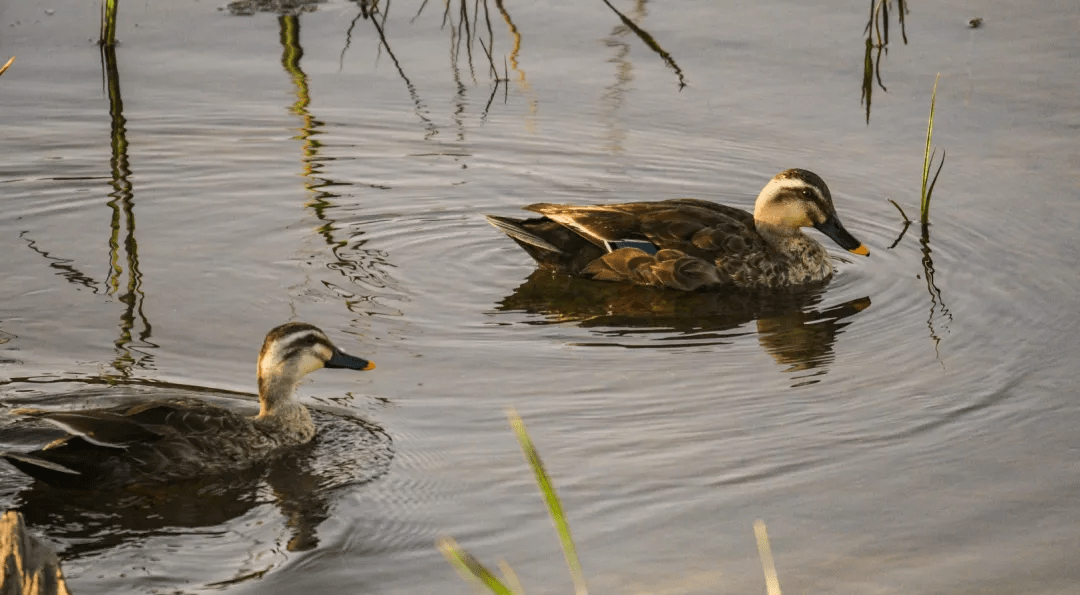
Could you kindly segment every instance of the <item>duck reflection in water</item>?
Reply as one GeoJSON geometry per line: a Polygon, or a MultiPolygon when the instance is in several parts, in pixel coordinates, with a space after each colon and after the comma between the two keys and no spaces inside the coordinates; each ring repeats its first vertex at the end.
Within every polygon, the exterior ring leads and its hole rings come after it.
{"type": "Polygon", "coordinates": [[[848,324],[845,320],[871,306],[868,296],[820,310],[815,308],[824,298],[824,289],[780,293],[739,291],[721,292],[688,292],[592,281],[540,268],[496,307],[502,311],[522,311],[546,316],[547,320],[525,322],[531,324],[574,323],[607,336],[628,337],[654,335],[657,341],[634,347],[665,348],[728,343],[735,337],[746,334],[740,327],[755,321],[760,345],[790,372],[805,371],[825,366],[832,361],[832,347],[840,330],[848,324]]]}

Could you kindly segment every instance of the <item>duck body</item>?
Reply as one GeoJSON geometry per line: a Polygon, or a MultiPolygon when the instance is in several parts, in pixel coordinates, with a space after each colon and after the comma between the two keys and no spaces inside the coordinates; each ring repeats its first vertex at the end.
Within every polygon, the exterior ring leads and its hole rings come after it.
{"type": "Polygon", "coordinates": [[[208,475],[218,475],[252,466],[279,448],[308,441],[316,432],[304,430],[293,436],[282,435],[246,416],[192,399],[176,399],[78,412],[43,412],[30,414],[65,430],[69,434],[39,450],[23,454],[5,453],[3,458],[25,473],[58,487],[90,489],[107,489],[141,483],[164,483],[208,475]]]}
{"type": "Polygon", "coordinates": [[[255,466],[281,449],[309,442],[317,433],[308,410],[292,394],[303,375],[322,367],[368,370],[375,366],[370,361],[347,354],[335,347],[317,327],[303,323],[289,323],[269,331],[259,358],[260,414],[250,417],[194,399],[155,400],[133,405],[78,411],[39,411],[26,413],[64,430],[68,434],[37,450],[26,453],[3,452],[0,456],[25,473],[60,488],[109,489],[140,484],[158,484],[213,475],[217,476],[255,466]]]}
{"type": "Polygon", "coordinates": [[[834,274],[829,255],[820,244],[800,231],[802,227],[814,226],[846,249],[867,256],[867,249],[843,227],[836,214],[828,188],[819,176],[805,170],[789,169],[775,176],[758,195],[753,214],[741,209],[697,199],[683,198],[660,201],[585,206],[541,203],[523,207],[542,216],[530,219],[490,216],[486,219],[513,239],[542,266],[592,279],[664,287],[686,291],[732,287],[751,289],[779,289],[805,287],[827,281],[834,274]]]}

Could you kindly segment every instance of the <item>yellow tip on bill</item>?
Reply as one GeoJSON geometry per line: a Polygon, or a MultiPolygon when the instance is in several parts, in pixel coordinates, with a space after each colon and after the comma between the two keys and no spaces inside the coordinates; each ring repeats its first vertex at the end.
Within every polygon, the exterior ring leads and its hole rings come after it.
{"type": "Polygon", "coordinates": [[[864,244],[860,244],[858,247],[848,250],[855,254],[865,256],[869,256],[869,251],[864,244]]]}
{"type": "Polygon", "coordinates": [[[365,371],[375,369],[376,366],[374,362],[370,361],[368,361],[367,365],[363,368],[361,369],[365,371]]]}

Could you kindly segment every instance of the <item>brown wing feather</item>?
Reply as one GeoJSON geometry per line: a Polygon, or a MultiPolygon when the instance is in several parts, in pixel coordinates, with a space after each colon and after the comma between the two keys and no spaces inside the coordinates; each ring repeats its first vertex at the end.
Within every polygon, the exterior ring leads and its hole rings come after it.
{"type": "Polygon", "coordinates": [[[717,217],[717,219],[706,219],[712,224],[718,223],[722,219],[730,219],[735,221],[750,229],[754,229],[754,219],[752,213],[742,209],[699,199],[687,198],[680,198],[661,201],[664,203],[694,207],[713,214],[714,215],[701,215],[704,217],[717,217]]]}
{"type": "Polygon", "coordinates": [[[623,239],[644,238],[639,229],[639,216],[634,211],[635,204],[613,205],[565,205],[541,203],[525,206],[525,210],[537,212],[571,230],[598,246],[603,247],[605,241],[611,241],[623,239]]]}
{"type": "Polygon", "coordinates": [[[602,248],[605,241],[632,239],[650,239],[661,249],[686,247],[694,233],[705,227],[720,226],[735,233],[745,233],[754,229],[752,214],[740,209],[696,199],[674,199],[656,202],[643,202],[608,205],[573,205],[542,203],[530,205],[523,208],[540,214],[574,231],[602,248]]]}

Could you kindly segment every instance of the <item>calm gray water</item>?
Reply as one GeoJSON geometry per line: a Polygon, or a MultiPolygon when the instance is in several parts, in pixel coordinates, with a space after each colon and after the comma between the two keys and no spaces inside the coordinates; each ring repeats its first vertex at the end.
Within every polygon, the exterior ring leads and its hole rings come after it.
{"type": "MultiPolygon", "coordinates": [[[[671,56],[670,66],[603,3],[466,4],[468,32],[458,4],[409,2],[381,5],[376,20],[364,19],[357,3],[332,0],[286,17],[253,2],[238,16],[219,3],[121,3],[113,77],[103,73],[95,3],[0,3],[0,61],[18,59],[0,79],[0,254],[0,425],[12,430],[11,409],[28,406],[75,407],[178,390],[249,408],[258,346],[269,327],[294,318],[318,324],[343,348],[378,362],[372,374],[318,373],[300,391],[319,412],[321,440],[310,449],[215,494],[173,494],[169,501],[102,501],[55,492],[0,465],[0,506],[18,509],[60,549],[69,582],[77,593],[435,593],[470,592],[432,546],[437,536],[452,535],[484,561],[509,560],[531,593],[569,593],[564,561],[540,498],[504,416],[508,406],[521,412],[562,495],[587,574],[595,593],[761,593],[763,580],[750,525],[767,520],[783,589],[796,593],[1063,593],[1080,584],[1080,404],[1077,400],[1080,174],[1080,4],[912,3],[905,46],[894,21],[868,117],[860,98],[867,5],[770,1],[734,6],[696,2],[614,4],[671,56]],[[748,207],[765,181],[788,166],[812,169],[828,181],[844,224],[872,250],[870,259],[849,256],[830,243],[839,274],[827,288],[776,304],[724,296],[679,296],[536,275],[529,257],[481,217],[540,201],[610,202],[692,196],[748,207]],[[934,141],[948,156],[935,192],[928,238],[904,226],[889,197],[915,217],[930,91],[940,71],[934,141]],[[500,73],[492,76],[478,32],[500,73]]],[[[24,448],[31,437],[8,431],[1,447],[24,448]]]]}

